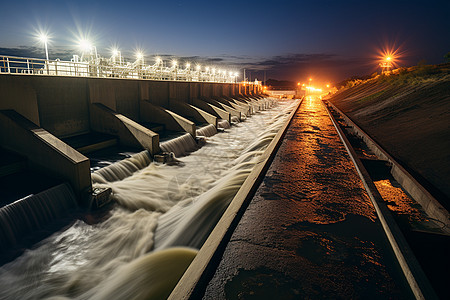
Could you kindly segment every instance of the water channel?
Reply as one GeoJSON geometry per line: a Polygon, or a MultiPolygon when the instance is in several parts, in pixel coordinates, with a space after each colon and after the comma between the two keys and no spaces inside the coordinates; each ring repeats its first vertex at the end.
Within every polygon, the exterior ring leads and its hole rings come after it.
{"type": "Polygon", "coordinates": [[[94,222],[86,222],[86,218],[77,219],[64,229],[55,233],[13,261],[0,268],[0,299],[65,299],[99,299],[152,298],[165,297],[187,267],[214,227],[255,164],[256,159],[269,144],[296,105],[296,101],[288,100],[275,102],[272,108],[256,112],[243,122],[235,123],[230,128],[212,135],[216,131],[209,128],[202,131],[206,143],[201,147],[189,136],[171,146],[177,157],[169,164],[152,162],[146,152],[139,153],[131,158],[94,172],[92,177],[94,187],[110,187],[115,204],[106,216],[94,222]]]}

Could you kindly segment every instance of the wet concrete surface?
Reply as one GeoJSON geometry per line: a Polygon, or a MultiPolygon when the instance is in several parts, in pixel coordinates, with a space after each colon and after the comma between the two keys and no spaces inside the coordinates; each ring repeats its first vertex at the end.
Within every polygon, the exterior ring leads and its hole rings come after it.
{"type": "Polygon", "coordinates": [[[206,288],[204,299],[334,299],[345,298],[388,299],[408,299],[413,297],[396,261],[369,199],[355,169],[324,108],[318,98],[307,98],[301,104],[267,173],[231,238],[216,272],[206,288]]]}

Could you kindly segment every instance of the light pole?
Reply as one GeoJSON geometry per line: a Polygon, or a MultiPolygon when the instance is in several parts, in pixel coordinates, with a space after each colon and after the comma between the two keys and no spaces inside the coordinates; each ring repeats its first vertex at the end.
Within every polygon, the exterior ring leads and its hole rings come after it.
{"type": "Polygon", "coordinates": [[[382,73],[386,73],[386,74],[389,73],[389,69],[393,66],[393,60],[392,56],[389,55],[385,57],[383,61],[379,64],[382,69],[382,73]],[[383,69],[385,69],[385,71],[383,72],[383,69]]]}
{"type": "Polygon", "coordinates": [[[309,84],[308,88],[311,93],[311,84],[312,78],[309,78],[309,84]]]}
{"type": "Polygon", "coordinates": [[[39,39],[44,43],[46,58],[47,62],[49,60],[48,49],[48,36],[42,33],[42,34],[39,35],[39,39]]]}

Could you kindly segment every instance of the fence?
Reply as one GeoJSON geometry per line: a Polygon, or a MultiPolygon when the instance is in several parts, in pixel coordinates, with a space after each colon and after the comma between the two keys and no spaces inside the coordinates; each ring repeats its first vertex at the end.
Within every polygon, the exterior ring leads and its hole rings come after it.
{"type": "Polygon", "coordinates": [[[198,69],[194,70],[189,67],[181,68],[176,65],[170,67],[164,66],[164,61],[159,61],[153,65],[145,65],[139,60],[133,63],[101,58],[95,58],[88,62],[78,61],[76,55],[71,61],[51,60],[40,59],[9,56],[0,56],[0,74],[14,74],[37,75],[87,77],[106,78],[126,78],[139,79],[162,80],[210,82],[233,83],[237,83],[237,74],[224,71],[218,71],[214,69],[208,69],[204,71],[198,69]]]}

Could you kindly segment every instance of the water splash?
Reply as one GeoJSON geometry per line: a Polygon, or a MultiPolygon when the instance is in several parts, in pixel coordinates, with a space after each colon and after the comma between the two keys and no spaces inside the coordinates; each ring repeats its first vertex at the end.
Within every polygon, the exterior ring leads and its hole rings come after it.
{"type": "Polygon", "coordinates": [[[181,136],[161,143],[160,146],[161,150],[167,152],[172,152],[177,157],[179,157],[187,155],[188,153],[198,149],[198,146],[195,141],[193,137],[188,133],[185,134],[181,136]]]}
{"type": "MultiPolygon", "coordinates": [[[[146,264],[146,258],[150,257],[154,248],[171,250],[175,245],[200,247],[209,234],[260,156],[270,141],[269,136],[280,128],[289,112],[289,102],[281,102],[277,109],[262,111],[237,124],[226,131],[206,138],[207,144],[199,149],[190,135],[187,148],[198,150],[178,159],[178,163],[172,165],[152,163],[143,160],[147,165],[131,174],[130,170],[124,171],[125,176],[120,172],[106,172],[107,175],[95,176],[94,187],[110,186],[113,191],[112,196],[116,201],[117,205],[102,222],[93,225],[77,220],[69,229],[56,233],[14,261],[0,268],[0,299],[30,299],[54,297],[66,297],[78,299],[97,298],[120,294],[109,282],[120,276],[120,269],[125,274],[139,274],[139,262],[146,264]]],[[[131,275],[116,282],[117,286],[127,285],[136,280],[131,296],[152,287],[131,275]]],[[[163,272],[158,268],[150,270],[144,267],[148,271],[144,276],[161,279],[163,272]]],[[[172,263],[168,263],[163,266],[169,270],[177,267],[172,263]]]]}
{"type": "Polygon", "coordinates": [[[208,125],[203,127],[199,129],[197,129],[196,134],[197,136],[201,136],[210,137],[216,134],[217,132],[216,128],[214,125],[210,124],[208,125]]]}
{"type": "Polygon", "coordinates": [[[227,121],[229,120],[221,120],[219,121],[218,122],[218,128],[225,129],[229,129],[231,126],[229,122],[227,121]]]}
{"type": "Polygon", "coordinates": [[[67,184],[61,184],[37,194],[26,197],[0,208],[0,250],[5,250],[9,247],[16,244],[20,238],[44,226],[57,219],[65,216],[72,212],[77,206],[76,200],[71,187],[67,184]]]}
{"type": "Polygon", "coordinates": [[[151,159],[148,151],[143,151],[133,155],[129,158],[125,159],[102,168],[96,171],[91,174],[92,182],[95,183],[104,183],[118,181],[130,176],[137,171],[142,169],[147,166],[151,163],[151,159]]]}

